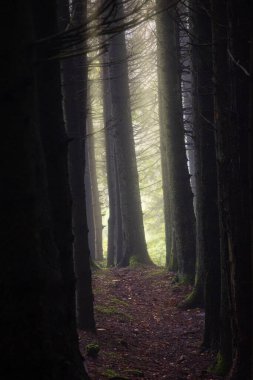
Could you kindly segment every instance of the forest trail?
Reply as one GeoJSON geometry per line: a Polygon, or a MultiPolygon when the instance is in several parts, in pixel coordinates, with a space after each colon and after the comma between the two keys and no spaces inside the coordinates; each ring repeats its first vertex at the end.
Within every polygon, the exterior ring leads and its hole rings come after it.
{"type": "Polygon", "coordinates": [[[180,286],[173,282],[173,276],[162,269],[156,268],[139,268],[133,269],[128,268],[124,269],[108,269],[95,272],[93,276],[93,281],[95,301],[95,313],[97,324],[97,335],[80,332],[79,338],[81,351],[86,360],[89,374],[92,380],[113,379],[166,379],[170,380],[221,379],[207,372],[207,368],[212,364],[214,359],[209,353],[201,352],[200,347],[203,333],[204,319],[204,313],[202,309],[186,310],[180,310],[175,306],[189,293],[190,288],[186,286],[180,286]],[[99,344],[99,352],[97,357],[87,356],[87,344],[99,344]]]}

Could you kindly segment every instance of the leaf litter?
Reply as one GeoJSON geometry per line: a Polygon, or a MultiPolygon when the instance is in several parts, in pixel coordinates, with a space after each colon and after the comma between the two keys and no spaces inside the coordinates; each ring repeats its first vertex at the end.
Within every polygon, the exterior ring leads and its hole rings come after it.
{"type": "Polygon", "coordinates": [[[215,359],[214,354],[201,351],[201,347],[204,325],[204,311],[200,309],[183,310],[176,307],[192,290],[189,286],[175,284],[173,274],[159,268],[116,268],[97,271],[93,274],[94,304],[97,334],[79,331],[80,350],[85,359],[86,366],[91,380],[118,379],[134,379],[197,380],[212,380],[221,379],[221,377],[209,373],[208,368],[213,364],[215,359]],[[99,345],[99,353],[95,356],[88,355],[86,347],[91,344],[99,345]]]}

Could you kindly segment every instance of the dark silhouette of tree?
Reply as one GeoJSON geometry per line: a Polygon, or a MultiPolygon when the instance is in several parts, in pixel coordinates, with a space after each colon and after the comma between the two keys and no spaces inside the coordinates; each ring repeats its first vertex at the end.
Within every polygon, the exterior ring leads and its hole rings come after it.
{"type": "Polygon", "coordinates": [[[220,250],[218,209],[217,198],[217,177],[215,147],[215,129],[213,121],[213,90],[212,49],[212,40],[211,21],[207,10],[209,6],[209,2],[202,2],[196,1],[191,3],[192,7],[192,37],[193,75],[193,88],[192,92],[194,101],[193,124],[195,134],[196,170],[196,228],[197,232],[196,243],[198,262],[196,271],[195,284],[194,290],[189,300],[192,305],[205,305],[205,321],[204,346],[213,348],[217,348],[219,339],[220,282],[220,250]]]}
{"type": "Polygon", "coordinates": [[[193,197],[190,186],[190,177],[188,172],[184,138],[180,69],[179,46],[179,36],[178,25],[176,21],[176,11],[175,7],[168,8],[168,3],[163,0],[157,0],[157,37],[158,59],[158,81],[159,91],[161,135],[165,146],[160,152],[167,155],[163,160],[166,164],[167,168],[162,168],[163,176],[166,169],[166,182],[168,178],[168,189],[165,188],[164,195],[169,197],[168,206],[164,208],[171,212],[171,221],[170,234],[173,233],[175,240],[179,278],[183,281],[193,281],[195,272],[195,221],[193,207],[193,197]]]}
{"type": "Polygon", "coordinates": [[[3,43],[3,73],[1,91],[1,114],[8,122],[5,135],[4,155],[11,158],[4,162],[4,169],[1,173],[2,191],[2,202],[1,207],[4,223],[1,240],[5,251],[1,265],[2,303],[1,320],[1,357],[3,361],[0,370],[1,378],[12,379],[22,376],[40,379],[56,379],[69,378],[79,380],[88,378],[83,366],[79,352],[75,321],[75,294],[72,252],[71,201],[68,183],[67,158],[67,139],[64,128],[61,98],[60,66],[57,60],[52,61],[48,60],[52,51],[52,44],[35,42],[57,32],[56,2],[51,0],[43,2],[6,2],[2,8],[3,14],[15,23],[15,28],[11,28],[3,43]]]}
{"type": "Polygon", "coordinates": [[[250,200],[249,183],[249,157],[248,152],[249,124],[249,80],[248,76],[250,47],[249,46],[250,19],[248,16],[250,12],[250,2],[245,1],[243,6],[235,1],[229,3],[225,1],[218,2],[214,0],[212,4],[213,38],[213,55],[215,90],[215,105],[216,149],[218,168],[218,196],[220,217],[222,289],[221,310],[221,342],[218,369],[226,372],[231,368],[230,379],[236,379],[245,378],[250,380],[250,364],[252,344],[252,332],[251,325],[252,311],[248,301],[252,296],[252,290],[249,285],[252,279],[251,266],[250,222],[249,207],[250,200]]]}
{"type": "MultiPolygon", "coordinates": [[[[69,58],[62,61],[63,98],[67,131],[69,140],[69,165],[70,183],[72,203],[72,216],[74,240],[74,254],[76,285],[76,294],[77,314],[78,328],[95,330],[95,324],[93,312],[93,299],[91,286],[90,257],[90,252],[88,242],[88,232],[85,199],[84,177],[85,167],[85,146],[86,124],[87,92],[87,61],[86,54],[84,54],[69,58]]],[[[85,23],[87,8],[87,4],[83,1],[78,0],[72,2],[71,26],[76,27],[85,23]]],[[[70,24],[69,1],[60,1],[59,12],[60,25],[63,31],[70,24]]],[[[70,52],[80,47],[79,46],[73,46],[70,52]]]]}
{"type": "Polygon", "coordinates": [[[214,142],[215,131],[213,119],[212,44],[211,21],[207,10],[209,6],[209,2],[191,1],[191,11],[192,75],[193,81],[192,88],[193,110],[193,115],[192,119],[195,143],[196,191],[196,247],[197,257],[195,283],[193,291],[190,295],[181,305],[187,307],[205,306],[205,331],[203,344],[208,347],[217,348],[219,339],[220,282],[219,227],[217,197],[217,181],[215,147],[215,140],[214,142]]]}

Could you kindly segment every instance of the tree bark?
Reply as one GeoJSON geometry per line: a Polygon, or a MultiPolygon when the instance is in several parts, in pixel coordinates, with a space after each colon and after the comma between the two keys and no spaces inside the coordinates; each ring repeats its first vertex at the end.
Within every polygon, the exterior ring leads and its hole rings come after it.
{"type": "Polygon", "coordinates": [[[88,101],[89,105],[88,109],[87,124],[86,147],[87,151],[87,166],[86,164],[87,174],[89,176],[91,207],[91,219],[92,217],[91,229],[93,229],[94,245],[94,251],[93,256],[95,260],[99,261],[103,261],[103,244],[102,237],[103,231],[101,209],[99,195],[96,166],[95,149],[94,133],[92,117],[92,109],[90,95],[91,97],[90,91],[88,91],[88,101]]]}
{"type": "Polygon", "coordinates": [[[247,301],[252,295],[250,286],[251,280],[251,256],[249,202],[250,198],[249,187],[249,159],[247,147],[249,135],[248,122],[248,110],[249,80],[242,68],[247,72],[249,65],[249,19],[250,5],[247,0],[242,7],[237,1],[230,3],[226,1],[219,2],[214,0],[212,4],[214,17],[213,22],[215,84],[216,88],[215,97],[215,120],[217,131],[216,145],[218,165],[218,183],[220,210],[220,224],[222,240],[222,296],[226,297],[222,305],[222,320],[224,324],[221,337],[221,356],[225,370],[229,370],[232,364],[230,379],[236,379],[241,378],[250,379],[251,336],[252,332],[251,325],[252,311],[247,301]],[[230,331],[225,333],[230,325],[233,340],[230,340],[230,331]],[[224,311],[224,304],[228,306],[224,311]],[[234,59],[235,55],[238,60],[234,59]]]}
{"type": "MultiPolygon", "coordinates": [[[[15,28],[11,28],[2,45],[5,59],[0,63],[4,65],[4,86],[1,86],[1,114],[9,123],[4,140],[4,155],[10,159],[4,161],[4,169],[1,173],[2,195],[4,202],[1,206],[2,213],[5,223],[1,231],[5,249],[5,255],[1,265],[1,277],[4,311],[1,315],[1,341],[0,350],[2,361],[0,377],[10,380],[21,376],[44,380],[49,378],[59,380],[65,377],[77,380],[89,379],[83,367],[78,347],[74,313],[74,281],[71,242],[72,244],[69,191],[66,174],[66,151],[64,141],[58,140],[58,144],[54,145],[56,161],[59,166],[59,176],[61,180],[60,202],[52,206],[52,184],[50,176],[49,164],[44,155],[45,151],[42,145],[40,132],[46,129],[45,120],[41,116],[40,111],[45,103],[45,91],[40,92],[39,75],[49,65],[43,59],[48,58],[46,46],[34,44],[42,34],[46,36],[56,31],[56,2],[43,2],[43,13],[38,2],[5,2],[2,7],[3,15],[15,23],[15,28]],[[64,221],[57,206],[64,200],[64,221]],[[62,231],[65,235],[60,245],[59,236],[62,231]],[[39,25],[41,21],[48,29],[42,30],[39,25]]],[[[56,96],[55,102],[59,105],[53,110],[58,114],[53,118],[55,131],[62,138],[62,113],[60,92],[54,93],[60,73],[58,63],[54,62],[48,73],[47,83],[51,82],[53,92],[56,96]],[[56,73],[56,78],[50,76],[56,73]]],[[[48,118],[53,117],[50,108],[48,118]]]]}
{"type": "MultiPolygon", "coordinates": [[[[116,156],[118,173],[120,200],[120,207],[122,220],[123,240],[123,258],[120,265],[125,266],[129,265],[131,256],[139,263],[151,264],[151,260],[148,255],[145,238],[138,177],[132,121],[131,118],[130,99],[128,79],[127,55],[124,31],[112,36],[108,45],[108,50],[110,62],[109,70],[110,76],[110,84],[112,107],[112,115],[113,119],[112,124],[115,131],[115,138],[116,156]]],[[[124,16],[123,5],[120,0],[115,0],[112,5],[114,9],[111,14],[113,25],[119,27],[124,16]]]]}
{"type": "Polygon", "coordinates": [[[108,246],[107,265],[108,267],[120,264],[123,256],[123,242],[122,219],[120,203],[120,197],[119,182],[118,169],[116,157],[115,138],[115,129],[113,125],[110,82],[109,61],[108,52],[104,52],[103,57],[103,109],[104,115],[105,137],[107,172],[108,191],[109,199],[109,209],[108,232],[108,246]]]}
{"type": "MultiPolygon", "coordinates": [[[[87,96],[87,60],[85,54],[62,61],[62,76],[63,84],[62,88],[64,97],[63,101],[65,112],[66,126],[69,140],[69,154],[68,159],[70,184],[72,200],[72,217],[74,240],[73,244],[76,282],[76,309],[78,328],[86,330],[95,330],[95,325],[93,307],[93,299],[91,283],[90,258],[90,252],[88,242],[88,233],[87,218],[85,200],[86,197],[84,185],[85,159],[86,112],[87,96]]],[[[73,4],[72,26],[80,25],[85,22],[86,12],[86,6],[84,1],[75,0],[73,4]]],[[[69,12],[69,7],[65,5],[65,9],[59,8],[60,17],[63,21],[62,29],[66,27],[70,19],[69,12]]],[[[69,51],[74,54],[75,47],[69,51]]],[[[62,8],[65,4],[60,3],[62,8]]],[[[84,47],[84,42],[81,46],[84,47]]]]}
{"type": "Polygon", "coordinates": [[[164,124],[161,128],[166,134],[166,150],[168,167],[169,185],[169,199],[172,221],[175,233],[177,255],[178,269],[178,274],[181,281],[193,282],[195,270],[195,221],[193,207],[193,197],[190,185],[190,177],[188,172],[184,138],[184,132],[182,108],[179,50],[179,41],[178,28],[176,22],[176,12],[175,8],[168,8],[168,3],[164,0],[157,0],[157,31],[158,67],[158,71],[160,110],[160,123],[164,124]]]}

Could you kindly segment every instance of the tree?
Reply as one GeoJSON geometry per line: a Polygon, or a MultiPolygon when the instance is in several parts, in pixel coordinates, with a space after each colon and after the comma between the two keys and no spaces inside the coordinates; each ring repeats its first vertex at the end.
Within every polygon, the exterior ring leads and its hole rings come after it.
{"type": "Polygon", "coordinates": [[[102,65],[103,91],[103,112],[105,131],[105,146],[107,170],[107,178],[109,202],[108,238],[107,261],[107,266],[109,267],[120,264],[123,254],[123,247],[122,243],[123,239],[122,222],[120,203],[118,167],[117,165],[115,147],[115,138],[113,125],[111,100],[110,81],[108,63],[109,59],[108,56],[108,52],[104,52],[102,65]]]}
{"type": "MultiPolygon", "coordinates": [[[[87,96],[87,61],[85,53],[84,54],[61,61],[62,73],[63,104],[65,113],[66,125],[69,141],[69,155],[68,159],[69,171],[69,175],[72,203],[72,217],[74,240],[73,246],[74,250],[74,254],[76,285],[77,319],[79,328],[95,330],[95,324],[93,310],[93,298],[91,285],[90,258],[90,252],[88,242],[88,232],[85,199],[86,195],[84,185],[85,157],[86,112],[87,96]]],[[[73,11],[71,18],[71,24],[72,28],[82,25],[85,21],[86,15],[86,6],[84,1],[72,1],[73,11]]],[[[69,1],[59,2],[59,8],[58,12],[59,16],[61,29],[63,30],[70,24],[69,1]]],[[[76,50],[80,47],[79,44],[71,48],[69,53],[74,55],[76,50]]],[[[82,40],[81,48],[86,48],[82,40]]]]}
{"type": "Polygon", "coordinates": [[[90,249],[92,246],[91,252],[93,260],[99,261],[103,260],[103,254],[102,237],[103,231],[101,211],[98,186],[96,163],[95,150],[94,132],[92,116],[91,95],[89,90],[88,93],[88,102],[89,106],[88,109],[87,124],[86,147],[87,154],[86,173],[86,179],[85,183],[86,191],[86,199],[89,193],[89,198],[86,202],[88,214],[88,222],[90,219],[90,223],[88,223],[89,229],[89,235],[90,249]]]}
{"type": "Polygon", "coordinates": [[[157,0],[157,28],[158,80],[159,102],[161,133],[165,146],[160,152],[167,155],[162,161],[163,165],[166,163],[167,168],[163,166],[162,173],[166,172],[166,180],[168,177],[168,191],[165,189],[164,195],[169,197],[167,210],[171,212],[171,217],[172,225],[170,228],[170,235],[174,229],[179,279],[183,281],[193,281],[195,270],[195,223],[191,190],[185,149],[182,107],[181,88],[180,71],[178,27],[176,21],[176,11],[174,7],[168,8],[168,3],[164,0],[157,0]]]}
{"type": "MultiPolygon", "coordinates": [[[[130,258],[135,257],[138,262],[149,264],[151,263],[147,250],[145,239],[138,178],[131,114],[128,78],[127,56],[124,32],[123,30],[112,36],[108,42],[109,68],[111,98],[112,116],[115,140],[115,148],[117,164],[121,215],[122,220],[123,240],[123,257],[120,263],[123,266],[129,265],[130,258]]],[[[114,28],[122,29],[120,24],[124,18],[123,3],[118,0],[112,2],[112,7],[108,14],[110,14],[110,21],[114,28]]]]}
{"type": "Polygon", "coordinates": [[[4,15],[15,23],[16,28],[11,28],[2,45],[4,56],[3,64],[4,80],[1,89],[1,112],[9,124],[5,134],[4,156],[11,158],[5,161],[2,176],[2,217],[5,222],[2,230],[5,254],[2,258],[0,279],[3,287],[3,312],[1,312],[1,356],[3,361],[0,371],[3,378],[12,379],[22,375],[39,379],[61,379],[66,377],[78,380],[89,378],[84,370],[78,348],[75,320],[74,276],[73,271],[70,196],[67,174],[67,146],[64,129],[60,90],[60,73],[58,60],[48,62],[52,46],[47,37],[56,32],[56,3],[52,1],[43,2],[43,8],[39,2],[18,2],[12,3],[6,2],[2,8],[4,15]],[[54,104],[43,114],[47,101],[45,97],[51,95],[54,104]],[[43,87],[41,81],[47,68],[49,72],[43,87]],[[51,153],[45,142],[46,133],[48,134],[51,153]],[[52,176],[57,165],[59,170],[55,179],[52,176]],[[52,127],[50,135],[47,123],[52,127]],[[58,191],[58,200],[54,197],[58,191]]]}
{"type": "Polygon", "coordinates": [[[249,175],[250,171],[248,151],[249,126],[249,105],[248,100],[249,82],[247,73],[249,69],[249,54],[250,20],[248,16],[250,11],[250,2],[245,1],[243,6],[235,1],[231,2],[212,0],[213,52],[213,57],[215,88],[214,102],[216,135],[216,152],[218,167],[218,196],[220,216],[221,249],[222,267],[222,291],[221,314],[222,318],[221,335],[221,342],[218,367],[227,373],[231,368],[230,379],[250,379],[250,363],[252,352],[252,331],[251,326],[252,310],[248,302],[252,297],[252,290],[249,285],[252,281],[251,264],[250,220],[249,207],[251,195],[249,191],[249,175]]]}
{"type": "Polygon", "coordinates": [[[191,3],[192,9],[192,33],[193,37],[192,52],[193,55],[194,101],[193,125],[195,133],[195,146],[197,171],[196,180],[197,191],[196,198],[197,242],[198,269],[197,270],[194,291],[192,295],[192,304],[201,304],[204,300],[205,310],[205,321],[204,346],[214,349],[218,347],[219,337],[220,284],[220,251],[218,207],[216,158],[215,153],[215,129],[213,121],[213,84],[212,80],[213,76],[212,63],[212,40],[211,21],[208,12],[209,2],[203,3],[196,1],[191,3]]]}

